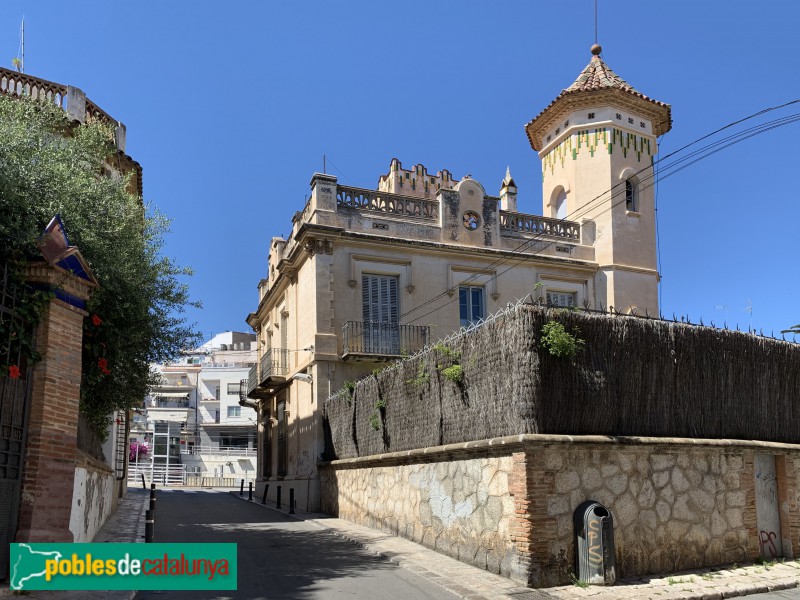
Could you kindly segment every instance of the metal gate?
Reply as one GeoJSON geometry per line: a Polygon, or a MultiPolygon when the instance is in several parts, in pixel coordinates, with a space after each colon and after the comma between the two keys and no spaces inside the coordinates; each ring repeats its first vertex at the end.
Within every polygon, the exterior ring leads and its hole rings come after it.
{"type": "Polygon", "coordinates": [[[3,261],[0,285],[0,367],[3,371],[0,375],[0,580],[7,580],[9,563],[9,543],[14,541],[18,517],[23,466],[23,457],[29,408],[30,374],[24,362],[20,340],[27,338],[28,326],[20,317],[16,310],[26,291],[10,281],[8,265],[3,261]]]}

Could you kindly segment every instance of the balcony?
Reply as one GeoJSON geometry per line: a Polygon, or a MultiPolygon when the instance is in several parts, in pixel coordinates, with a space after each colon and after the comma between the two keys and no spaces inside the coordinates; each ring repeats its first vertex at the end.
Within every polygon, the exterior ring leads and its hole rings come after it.
{"type": "MultiPolygon", "coordinates": [[[[289,350],[279,348],[272,348],[264,353],[259,363],[251,368],[247,378],[246,396],[252,398],[268,397],[272,390],[284,384],[289,368],[289,350]]],[[[240,399],[244,386],[244,379],[240,384],[240,399]]]]}
{"type": "Polygon", "coordinates": [[[373,212],[396,217],[416,219],[438,223],[439,217],[439,202],[422,198],[403,196],[391,193],[338,185],[337,190],[337,208],[354,209],[362,213],[373,212]]]}
{"type": "Polygon", "coordinates": [[[430,328],[426,326],[415,326],[389,322],[355,321],[348,321],[342,326],[343,336],[343,351],[342,358],[362,358],[385,359],[397,358],[419,351],[430,342],[430,328]]]}
{"type": "Polygon", "coordinates": [[[499,218],[499,226],[502,233],[543,235],[571,241],[576,243],[580,241],[580,224],[562,219],[555,219],[534,215],[505,211],[500,211],[499,218]]]}

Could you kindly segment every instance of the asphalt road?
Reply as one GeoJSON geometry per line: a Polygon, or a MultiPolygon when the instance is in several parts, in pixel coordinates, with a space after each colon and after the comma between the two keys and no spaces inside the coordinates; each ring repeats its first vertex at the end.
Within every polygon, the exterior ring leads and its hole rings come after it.
{"type": "Polygon", "coordinates": [[[339,599],[436,600],[451,600],[456,597],[442,588],[380,557],[372,555],[355,545],[321,529],[312,523],[296,521],[276,511],[240,501],[225,491],[158,490],[155,538],[156,542],[234,542],[238,544],[238,590],[234,592],[222,591],[165,591],[141,591],[135,596],[136,600],[201,599],[291,599],[295,600],[316,599],[335,600],[339,599]]]}

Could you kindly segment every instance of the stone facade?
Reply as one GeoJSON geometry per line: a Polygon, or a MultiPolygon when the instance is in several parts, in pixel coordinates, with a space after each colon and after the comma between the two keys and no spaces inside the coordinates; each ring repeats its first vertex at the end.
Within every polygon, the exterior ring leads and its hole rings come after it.
{"type": "Polygon", "coordinates": [[[583,501],[594,500],[608,508],[614,520],[617,574],[623,577],[677,571],[771,557],[756,522],[754,454],[774,455],[777,469],[777,508],[780,512],[782,547],[780,556],[791,558],[800,538],[798,518],[800,445],[721,440],[703,441],[674,438],[626,438],[623,444],[611,437],[526,435],[332,462],[322,468],[322,507],[326,512],[368,526],[387,530],[467,562],[537,587],[569,583],[575,564],[573,513],[583,501]]]}

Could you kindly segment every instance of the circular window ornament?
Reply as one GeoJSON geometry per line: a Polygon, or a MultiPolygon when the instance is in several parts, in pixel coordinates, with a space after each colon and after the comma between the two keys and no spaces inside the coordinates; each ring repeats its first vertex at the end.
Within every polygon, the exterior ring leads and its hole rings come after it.
{"type": "Polygon", "coordinates": [[[463,226],[468,230],[473,231],[477,229],[480,225],[480,216],[476,212],[472,211],[466,211],[463,215],[463,226]]]}

